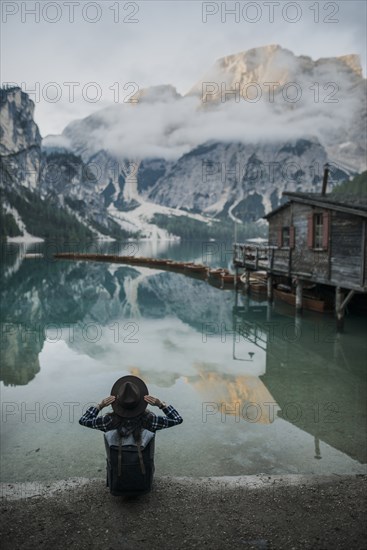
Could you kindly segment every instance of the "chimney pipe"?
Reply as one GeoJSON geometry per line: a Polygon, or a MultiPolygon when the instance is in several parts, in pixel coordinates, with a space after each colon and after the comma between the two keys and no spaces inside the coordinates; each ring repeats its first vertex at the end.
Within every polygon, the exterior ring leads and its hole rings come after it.
{"type": "Polygon", "coordinates": [[[325,196],[326,192],[327,185],[328,181],[329,169],[329,165],[327,162],[324,166],[324,172],[323,179],[321,196],[325,196]]]}

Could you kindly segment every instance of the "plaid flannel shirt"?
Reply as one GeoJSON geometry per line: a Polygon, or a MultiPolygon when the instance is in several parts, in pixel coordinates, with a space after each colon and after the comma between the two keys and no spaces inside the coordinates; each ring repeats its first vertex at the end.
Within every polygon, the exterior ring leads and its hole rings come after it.
{"type": "MultiPolygon", "coordinates": [[[[183,419],[174,407],[169,405],[162,409],[166,416],[158,416],[151,412],[143,421],[143,427],[152,432],[177,425],[182,423],[183,419]]],[[[100,410],[96,407],[93,406],[88,408],[81,418],[79,420],[79,424],[88,427],[106,432],[112,429],[111,426],[112,419],[110,415],[98,416],[100,410]]]]}

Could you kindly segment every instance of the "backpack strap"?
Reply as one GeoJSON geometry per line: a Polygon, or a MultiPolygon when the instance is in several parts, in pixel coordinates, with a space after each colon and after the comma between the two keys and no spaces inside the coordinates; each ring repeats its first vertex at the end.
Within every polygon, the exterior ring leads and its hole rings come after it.
{"type": "Polygon", "coordinates": [[[137,442],[138,453],[142,475],[145,475],[146,472],[145,467],[141,450],[141,437],[139,437],[139,439],[137,442]]]}
{"type": "Polygon", "coordinates": [[[122,469],[122,439],[123,439],[121,434],[120,437],[118,454],[118,477],[121,477],[122,473],[121,471],[122,469]]]}
{"type": "MultiPolygon", "coordinates": [[[[137,446],[140,465],[142,475],[145,475],[146,472],[142,454],[141,447],[141,436],[140,436],[138,441],[136,441],[137,446]]],[[[121,434],[120,435],[119,447],[118,454],[118,477],[121,477],[122,473],[122,442],[123,438],[121,434]]]]}

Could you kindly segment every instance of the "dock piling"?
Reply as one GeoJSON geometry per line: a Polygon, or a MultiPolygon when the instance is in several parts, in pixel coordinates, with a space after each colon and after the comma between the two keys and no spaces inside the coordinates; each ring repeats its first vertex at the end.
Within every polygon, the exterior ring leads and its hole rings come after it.
{"type": "Polygon", "coordinates": [[[337,318],[336,325],[337,331],[342,332],[344,327],[344,308],[342,308],[343,295],[340,287],[336,287],[335,294],[335,306],[336,320],[337,318]]]}
{"type": "Polygon", "coordinates": [[[356,292],[354,290],[350,290],[345,298],[342,292],[340,287],[336,287],[335,300],[335,310],[337,321],[337,331],[342,332],[344,327],[344,322],[345,308],[356,292]]]}
{"type": "Polygon", "coordinates": [[[302,312],[302,306],[303,308],[302,300],[303,284],[302,280],[297,279],[296,286],[296,313],[299,314],[302,312]]]}
{"type": "Polygon", "coordinates": [[[247,295],[249,293],[250,287],[250,272],[247,268],[245,272],[245,278],[244,291],[247,295]]]}
{"type": "Polygon", "coordinates": [[[267,283],[267,297],[270,302],[273,300],[273,278],[271,274],[269,273],[268,272],[267,283]]]}

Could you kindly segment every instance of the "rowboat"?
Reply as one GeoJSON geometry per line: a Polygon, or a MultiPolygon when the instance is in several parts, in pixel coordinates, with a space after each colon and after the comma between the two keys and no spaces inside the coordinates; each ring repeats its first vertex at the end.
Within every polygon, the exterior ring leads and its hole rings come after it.
{"type": "Polygon", "coordinates": [[[229,271],[226,269],[222,268],[218,268],[216,269],[210,269],[209,272],[209,277],[217,279],[221,279],[223,274],[229,274],[229,271]]]}
{"type": "MultiPolygon", "coordinates": [[[[250,283],[255,282],[264,282],[264,284],[266,284],[267,278],[267,273],[265,272],[259,271],[255,271],[250,273],[249,280],[250,283]]],[[[242,273],[240,277],[241,282],[245,284],[246,284],[246,273],[242,273]]]]}
{"type": "Polygon", "coordinates": [[[185,271],[193,272],[198,273],[205,273],[208,271],[208,267],[202,264],[193,264],[189,265],[186,265],[185,267],[185,271]]]}
{"type": "MultiPolygon", "coordinates": [[[[319,312],[324,312],[326,308],[326,304],[324,300],[314,297],[306,296],[302,296],[302,307],[309,310],[319,312]]],[[[295,307],[296,301],[296,296],[293,292],[289,292],[282,290],[274,289],[274,297],[283,301],[295,307]]]]}
{"type": "Polygon", "coordinates": [[[184,272],[186,265],[184,262],[180,262],[171,260],[168,260],[165,267],[169,270],[171,271],[184,272]]]}
{"type": "Polygon", "coordinates": [[[236,274],[226,273],[223,272],[221,276],[221,277],[223,284],[234,284],[237,279],[237,282],[240,282],[240,278],[238,275],[236,280],[236,274]]]}
{"type": "Polygon", "coordinates": [[[259,280],[255,280],[251,281],[250,279],[250,292],[253,294],[266,294],[267,292],[267,284],[259,280]]]}
{"type": "Polygon", "coordinates": [[[155,266],[160,267],[166,266],[168,261],[166,260],[168,259],[147,259],[147,260],[143,262],[141,262],[146,264],[155,266]]]}

